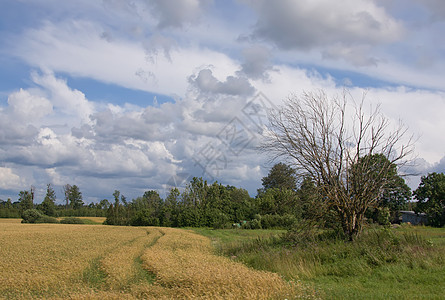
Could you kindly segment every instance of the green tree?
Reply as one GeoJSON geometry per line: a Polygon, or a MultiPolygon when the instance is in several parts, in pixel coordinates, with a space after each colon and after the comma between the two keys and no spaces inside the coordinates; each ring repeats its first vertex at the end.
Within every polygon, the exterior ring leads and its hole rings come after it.
{"type": "Polygon", "coordinates": [[[300,218],[302,214],[302,208],[297,193],[293,190],[285,189],[281,190],[277,188],[270,188],[263,192],[259,193],[256,200],[260,215],[267,214],[275,214],[279,215],[290,214],[298,218],[300,218]]]}
{"type": "Polygon", "coordinates": [[[421,181],[417,189],[413,193],[416,200],[418,200],[415,210],[418,212],[424,212],[428,215],[429,223],[433,226],[441,227],[445,225],[445,174],[441,173],[434,173],[436,172],[421,177],[421,181]]]}
{"type": "Polygon", "coordinates": [[[117,190],[115,190],[113,194],[114,198],[114,204],[110,204],[107,210],[106,216],[106,220],[103,224],[112,225],[128,225],[129,221],[129,208],[126,201],[125,197],[117,190]],[[119,203],[122,201],[124,204],[119,203]]]}
{"type": "Polygon", "coordinates": [[[272,167],[267,176],[262,178],[262,184],[265,190],[272,188],[276,188],[281,190],[286,189],[291,190],[295,190],[297,186],[297,180],[295,170],[289,166],[283,163],[277,163],[272,167]]]}
{"type": "Polygon", "coordinates": [[[65,199],[68,206],[68,202],[71,208],[76,210],[82,208],[84,204],[82,197],[82,193],[80,191],[78,186],[76,185],[72,186],[68,184],[64,186],[65,199]]]}
{"type": "Polygon", "coordinates": [[[168,195],[165,200],[164,204],[162,207],[162,226],[170,227],[174,227],[178,226],[178,205],[180,197],[180,192],[176,187],[171,189],[168,195]]]}
{"type": "Polygon", "coordinates": [[[297,195],[301,204],[302,216],[305,219],[323,223],[327,214],[328,209],[325,202],[321,200],[320,194],[313,180],[309,177],[305,177],[297,191],[297,195]]]}
{"type": "Polygon", "coordinates": [[[107,210],[109,207],[111,203],[107,200],[109,199],[104,199],[100,201],[98,205],[100,209],[107,210]]]}
{"type": "Polygon", "coordinates": [[[13,206],[12,202],[10,198],[9,197],[5,205],[6,210],[7,209],[12,209],[13,207],[13,206]]]}
{"type": "Polygon", "coordinates": [[[47,190],[46,195],[39,208],[45,215],[50,216],[55,216],[56,214],[56,206],[55,208],[56,195],[54,190],[51,185],[52,184],[47,184],[47,190]]]}
{"type": "Polygon", "coordinates": [[[32,193],[29,191],[25,190],[19,192],[19,197],[18,202],[19,200],[19,206],[20,212],[23,212],[29,209],[31,209],[33,208],[33,204],[32,193]]]}
{"type": "Polygon", "coordinates": [[[136,212],[136,216],[134,216],[131,222],[132,225],[145,226],[159,226],[161,221],[159,220],[162,218],[161,213],[162,211],[163,201],[158,192],[153,190],[145,191],[144,195],[133,200],[131,204],[131,209],[136,212]]]}
{"type": "MultiPolygon", "coordinates": [[[[375,182],[380,180],[382,183],[379,189],[374,192],[380,195],[373,207],[369,207],[369,215],[376,221],[387,218],[386,223],[397,216],[399,210],[405,209],[411,197],[411,190],[402,177],[398,173],[396,164],[390,162],[387,157],[382,154],[374,154],[360,158],[358,162],[353,165],[351,172],[351,181],[359,185],[361,181],[375,182]],[[379,216],[380,213],[386,216],[386,217],[379,216]],[[362,177],[357,179],[357,176],[362,177]]],[[[361,187],[355,187],[357,194],[361,187]]]]}

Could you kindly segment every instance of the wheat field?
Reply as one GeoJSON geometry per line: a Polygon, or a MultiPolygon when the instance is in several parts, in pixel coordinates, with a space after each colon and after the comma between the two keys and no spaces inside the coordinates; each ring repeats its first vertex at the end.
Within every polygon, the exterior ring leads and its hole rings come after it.
{"type": "Polygon", "coordinates": [[[294,282],[286,282],[276,274],[252,270],[241,264],[226,258],[215,255],[209,239],[187,230],[168,228],[146,227],[127,227],[91,225],[37,224],[19,224],[20,220],[0,220],[0,297],[4,299],[28,299],[32,298],[75,299],[188,299],[192,298],[207,299],[290,299],[304,296],[300,285],[294,282]]]}

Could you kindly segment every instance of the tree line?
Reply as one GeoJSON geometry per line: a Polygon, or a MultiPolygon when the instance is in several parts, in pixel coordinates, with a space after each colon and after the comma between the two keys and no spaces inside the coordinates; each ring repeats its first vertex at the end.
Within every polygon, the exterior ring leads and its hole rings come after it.
{"type": "MultiPolygon", "coordinates": [[[[29,217],[29,210],[37,210],[43,215],[51,217],[80,216],[106,216],[105,224],[114,225],[184,227],[203,227],[226,228],[236,227],[257,229],[264,228],[289,228],[303,222],[315,222],[320,226],[331,228],[338,227],[340,223],[334,210],[326,205],[319,188],[311,178],[298,178],[296,170],[284,163],[277,163],[270,170],[267,176],[262,178],[262,186],[252,198],[245,189],[214,182],[210,184],[202,178],[193,178],[181,193],[178,188],[172,188],[164,200],[157,191],[151,190],[147,191],[141,196],[129,201],[117,189],[114,193],[112,201],[105,199],[97,203],[84,204],[81,191],[77,185],[64,185],[64,204],[56,204],[56,195],[52,185],[48,183],[45,197],[40,204],[34,204],[34,189],[20,191],[18,201],[13,203],[9,200],[0,202],[0,217],[23,217],[26,211],[29,217]]],[[[445,197],[445,174],[432,173],[422,178],[419,188],[412,192],[393,165],[386,179],[388,184],[381,194],[376,206],[370,207],[365,214],[366,220],[384,225],[398,221],[399,211],[413,208],[420,212],[427,212],[430,217],[430,224],[434,226],[445,226],[444,202],[445,197]],[[412,193],[419,202],[415,203],[410,202],[412,193]]],[[[372,158],[374,167],[384,164],[388,160],[379,154],[372,158]]]]}
{"type": "Polygon", "coordinates": [[[77,185],[66,184],[63,188],[65,198],[64,200],[65,204],[56,204],[56,194],[52,185],[53,184],[47,184],[46,193],[42,202],[38,204],[35,203],[35,189],[33,186],[28,190],[19,191],[18,200],[14,202],[10,199],[6,201],[0,200],[0,218],[20,218],[26,210],[36,209],[46,216],[53,217],[80,216],[90,216],[105,217],[106,211],[110,203],[106,199],[102,200],[98,203],[92,203],[85,205],[81,191],[77,185]]]}

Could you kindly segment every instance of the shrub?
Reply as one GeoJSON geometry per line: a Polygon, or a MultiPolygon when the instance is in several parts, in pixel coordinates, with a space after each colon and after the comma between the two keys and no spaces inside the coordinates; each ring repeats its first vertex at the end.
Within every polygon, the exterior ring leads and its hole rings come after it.
{"type": "Polygon", "coordinates": [[[270,229],[275,228],[286,229],[290,228],[295,224],[297,223],[297,219],[295,216],[288,214],[284,214],[286,215],[266,215],[262,216],[261,220],[261,224],[263,229],[270,229]]]}
{"type": "Polygon", "coordinates": [[[65,218],[61,220],[60,221],[61,224],[85,224],[85,223],[82,219],[74,217],[68,217],[66,218],[65,218]]]}
{"type": "Polygon", "coordinates": [[[261,220],[259,219],[254,219],[250,221],[243,224],[242,227],[244,229],[262,229],[261,220]]]}
{"type": "Polygon", "coordinates": [[[22,214],[22,223],[36,223],[36,221],[44,216],[43,213],[36,209],[26,209],[22,214]]]}
{"type": "Polygon", "coordinates": [[[35,221],[35,223],[59,223],[59,222],[56,218],[45,215],[43,215],[43,216],[35,221]]]}

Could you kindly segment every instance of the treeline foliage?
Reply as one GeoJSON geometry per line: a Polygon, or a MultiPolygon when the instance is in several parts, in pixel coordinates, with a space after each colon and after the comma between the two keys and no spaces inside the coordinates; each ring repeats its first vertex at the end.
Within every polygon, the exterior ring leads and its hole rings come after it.
{"type": "MultiPolygon", "coordinates": [[[[306,178],[298,179],[294,169],[280,162],[272,167],[268,175],[262,179],[263,188],[259,189],[256,197],[252,198],[245,189],[223,185],[217,182],[210,184],[201,178],[194,178],[181,193],[176,187],[171,190],[164,200],[157,192],[152,190],[130,201],[117,190],[113,193],[114,201],[103,200],[98,203],[84,204],[79,187],[75,185],[64,185],[64,204],[56,204],[56,195],[52,186],[48,183],[45,197],[40,204],[34,204],[34,193],[32,188],[28,191],[21,191],[17,202],[0,200],[0,217],[15,218],[21,217],[27,222],[54,222],[51,218],[62,217],[97,216],[106,218],[106,224],[113,225],[184,227],[211,227],[220,228],[237,227],[257,229],[264,228],[287,228],[307,224],[338,229],[340,223],[337,214],[323,199],[323,194],[312,179],[306,178]]],[[[398,212],[412,206],[410,189],[405,183],[404,179],[398,175],[396,167],[392,165],[385,180],[387,183],[381,192],[378,203],[366,211],[367,222],[377,222],[384,225],[398,221],[398,212]]],[[[418,189],[413,193],[418,202],[416,212],[425,212],[429,215],[431,226],[445,226],[445,174],[432,173],[422,179],[418,189]]],[[[376,155],[370,158],[378,171],[379,165],[386,164],[386,158],[380,155],[376,155]]],[[[367,176],[374,176],[371,171],[367,176]]]]}
{"type": "MultiPolygon", "coordinates": [[[[156,191],[146,191],[144,195],[129,202],[118,191],[114,192],[115,202],[108,208],[106,224],[115,225],[187,227],[213,227],[218,228],[237,227],[257,229],[264,228],[289,228],[308,223],[330,228],[338,228],[339,224],[338,216],[333,209],[324,202],[321,191],[311,179],[305,177],[299,182],[294,169],[282,163],[278,163],[272,168],[267,176],[262,179],[263,188],[259,189],[256,198],[251,198],[246,190],[230,186],[225,186],[216,182],[209,184],[201,178],[193,178],[182,193],[176,188],[172,189],[165,199],[162,199],[156,191]]],[[[406,208],[412,193],[402,177],[398,176],[395,164],[386,178],[387,184],[381,194],[378,204],[367,212],[368,220],[385,224],[397,217],[397,212],[406,208]]],[[[383,156],[375,156],[371,158],[375,164],[377,173],[379,165],[387,163],[383,156]]]]}
{"type": "Polygon", "coordinates": [[[431,226],[441,227],[445,226],[445,174],[441,173],[432,173],[427,176],[421,177],[421,181],[418,188],[413,193],[416,200],[419,200],[415,210],[417,212],[425,212],[428,216],[429,222],[431,226]]]}
{"type": "Polygon", "coordinates": [[[44,216],[53,217],[77,217],[81,216],[96,217],[105,217],[109,202],[105,199],[97,203],[92,203],[88,205],[85,205],[82,199],[82,194],[78,186],[65,185],[64,187],[65,199],[64,200],[65,204],[56,204],[56,194],[51,184],[48,184],[46,194],[43,200],[40,204],[34,204],[34,189],[33,187],[29,190],[20,191],[18,200],[14,202],[10,199],[6,201],[0,200],[0,218],[23,218],[24,211],[32,210],[36,210],[44,216]]]}
{"type": "Polygon", "coordinates": [[[201,178],[194,177],[182,193],[176,188],[171,189],[166,198],[162,199],[156,191],[147,191],[143,195],[128,203],[118,190],[114,192],[115,202],[108,207],[106,224],[115,225],[186,227],[206,227],[225,228],[235,226],[250,228],[256,228],[289,227],[298,220],[299,205],[295,191],[272,188],[263,191],[255,198],[250,197],[247,190],[230,186],[225,186],[217,182],[210,184],[201,178]]]}

